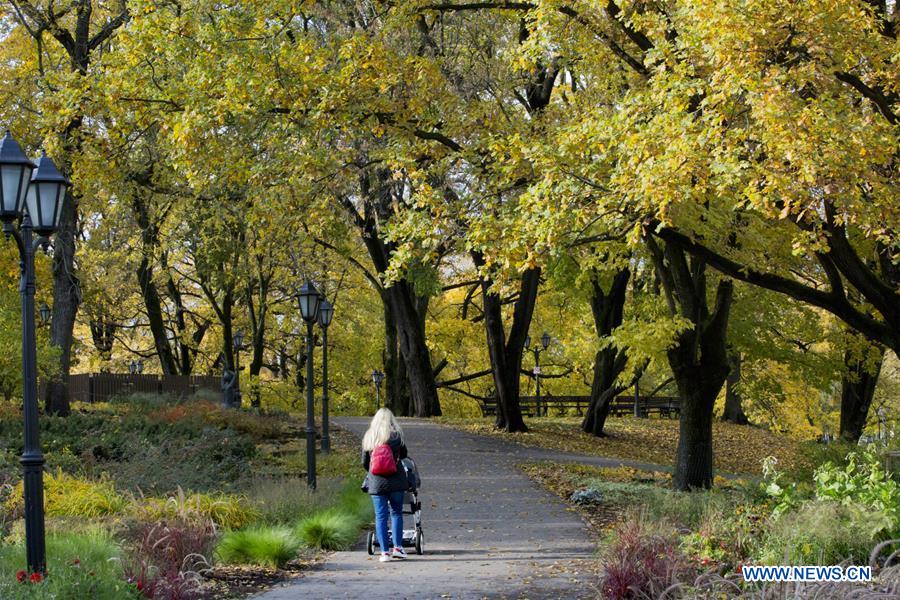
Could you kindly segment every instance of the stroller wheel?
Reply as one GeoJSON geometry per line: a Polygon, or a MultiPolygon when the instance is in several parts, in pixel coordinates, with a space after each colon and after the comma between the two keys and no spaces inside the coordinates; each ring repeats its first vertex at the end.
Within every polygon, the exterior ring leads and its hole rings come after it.
{"type": "Polygon", "coordinates": [[[371,530],[367,532],[366,543],[367,551],[369,555],[374,555],[374,535],[371,530]]]}
{"type": "Polygon", "coordinates": [[[424,540],[422,531],[420,529],[416,531],[415,540],[415,550],[418,555],[422,555],[424,552],[424,540]]]}

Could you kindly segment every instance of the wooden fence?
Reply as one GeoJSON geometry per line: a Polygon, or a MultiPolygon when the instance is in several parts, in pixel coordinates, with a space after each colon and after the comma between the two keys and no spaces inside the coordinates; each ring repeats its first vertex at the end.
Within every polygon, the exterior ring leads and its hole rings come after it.
{"type": "MultiPolygon", "coordinates": [[[[642,417],[657,415],[661,417],[676,417],[680,412],[680,400],[676,397],[663,397],[657,396],[639,397],[637,411],[635,411],[633,396],[618,396],[610,403],[610,416],[620,416],[633,414],[642,417]]],[[[539,403],[535,396],[520,396],[519,402],[522,413],[526,416],[535,416],[562,415],[574,410],[580,417],[590,404],[590,396],[542,396],[539,403]]],[[[484,416],[495,415],[497,410],[496,397],[482,398],[478,402],[484,416]]]]}
{"type": "MultiPolygon", "coordinates": [[[[104,402],[116,396],[125,396],[134,393],[164,394],[182,398],[192,395],[201,389],[207,389],[220,394],[220,378],[216,376],[191,375],[187,376],[169,376],[146,374],[133,374],[94,373],[70,375],[69,380],[70,399],[74,401],[91,402],[104,402]]],[[[44,396],[42,389],[40,398],[44,396]]]]}

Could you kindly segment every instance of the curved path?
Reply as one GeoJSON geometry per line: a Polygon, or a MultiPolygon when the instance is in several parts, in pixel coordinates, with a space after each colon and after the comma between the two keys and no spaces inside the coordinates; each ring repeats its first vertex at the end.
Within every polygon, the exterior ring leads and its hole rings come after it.
{"type": "MultiPolygon", "coordinates": [[[[372,599],[485,598],[589,598],[597,596],[594,580],[587,569],[596,549],[583,521],[557,498],[529,479],[516,465],[530,459],[562,459],[616,466],[624,461],[559,455],[441,426],[426,420],[402,419],[411,458],[416,459],[423,482],[419,497],[423,504],[424,556],[411,552],[409,560],[379,563],[376,557],[369,557],[361,545],[351,551],[334,553],[325,563],[306,572],[304,576],[258,596],[257,600],[280,600],[358,598],[372,599]]],[[[338,425],[361,436],[368,424],[369,418],[338,418],[338,425]]]]}

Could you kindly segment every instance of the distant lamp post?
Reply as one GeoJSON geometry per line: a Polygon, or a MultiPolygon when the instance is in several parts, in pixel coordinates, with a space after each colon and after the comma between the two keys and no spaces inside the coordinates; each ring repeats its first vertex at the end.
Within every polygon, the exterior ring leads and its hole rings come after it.
{"type": "Polygon", "coordinates": [[[240,330],[236,330],[232,337],[233,347],[235,355],[235,377],[234,381],[235,391],[235,406],[240,408],[242,403],[242,399],[240,385],[240,365],[239,361],[240,357],[240,351],[243,346],[244,333],[240,330]]]}
{"type": "Polygon", "coordinates": [[[40,320],[43,325],[47,325],[50,323],[51,317],[52,312],[50,307],[46,303],[42,303],[39,309],[40,320]]]}
{"type": "Polygon", "coordinates": [[[129,364],[128,369],[129,367],[129,373],[133,375],[137,373],[137,364],[135,360],[132,360],[129,364]]]}
{"type": "Polygon", "coordinates": [[[136,364],[136,373],[138,374],[142,374],[144,370],[144,361],[141,359],[139,359],[136,364]]]}
{"type": "MultiPolygon", "coordinates": [[[[531,348],[531,336],[526,336],[524,346],[526,350],[530,350],[534,355],[534,359],[535,365],[533,371],[535,377],[536,391],[536,416],[541,416],[542,412],[540,378],[541,374],[540,361],[540,355],[543,351],[547,350],[551,342],[551,336],[545,331],[540,338],[540,344],[531,348]]],[[[546,406],[543,406],[543,415],[546,416],[546,406]]]]}
{"type": "Polygon", "coordinates": [[[322,432],[321,449],[323,453],[328,453],[330,449],[328,391],[328,328],[332,320],[334,312],[334,307],[328,300],[323,298],[318,309],[318,322],[323,332],[322,355],[323,369],[322,412],[322,432]]]}
{"type": "Polygon", "coordinates": [[[314,384],[313,355],[314,346],[313,335],[313,327],[318,318],[320,304],[322,299],[319,293],[310,281],[306,281],[301,288],[298,299],[302,318],[307,326],[307,374],[306,381],[307,403],[307,420],[305,432],[307,445],[307,485],[312,489],[316,489],[315,456],[315,429],[314,396],[313,390],[314,384]]]}
{"type": "Polygon", "coordinates": [[[380,407],[381,403],[380,398],[380,388],[385,376],[385,374],[377,369],[372,371],[372,379],[375,385],[376,391],[376,405],[375,409],[377,411],[380,407]]]}
{"type": "Polygon", "coordinates": [[[14,238],[20,254],[20,283],[22,326],[22,361],[24,432],[24,449],[20,462],[23,467],[26,550],[28,570],[34,573],[46,573],[46,556],[42,474],[45,461],[40,448],[37,400],[35,318],[34,296],[35,289],[34,254],[38,247],[47,247],[50,237],[56,232],[69,183],[45,154],[34,164],[26,157],[19,145],[8,132],[0,142],[0,218],[6,238],[14,238]]]}

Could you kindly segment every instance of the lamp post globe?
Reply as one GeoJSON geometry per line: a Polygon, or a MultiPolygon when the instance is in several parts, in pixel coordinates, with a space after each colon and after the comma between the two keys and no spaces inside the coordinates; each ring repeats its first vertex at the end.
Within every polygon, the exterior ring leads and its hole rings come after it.
{"type": "Polygon", "coordinates": [[[33,228],[39,235],[46,236],[52,235],[58,227],[64,199],[68,183],[66,179],[59,171],[51,159],[43,153],[36,163],[36,167],[33,171],[26,198],[26,208],[31,219],[33,228]]]}
{"type": "Polygon", "coordinates": [[[40,446],[37,395],[37,370],[34,303],[35,285],[34,254],[38,247],[49,243],[47,237],[56,231],[69,183],[49,158],[43,155],[36,165],[23,154],[20,145],[7,133],[0,142],[0,216],[6,236],[15,240],[20,256],[21,281],[20,286],[22,317],[22,389],[24,424],[24,438],[23,451],[20,461],[23,473],[25,532],[27,568],[30,572],[45,574],[46,568],[45,528],[43,498],[43,469],[45,461],[40,446]],[[18,229],[15,224],[16,220],[20,220],[18,229]]]}
{"type": "Polygon", "coordinates": [[[43,324],[48,324],[50,321],[52,312],[50,307],[44,302],[39,309],[40,319],[43,324]]]}
{"type": "Polygon", "coordinates": [[[546,332],[544,332],[541,337],[541,342],[542,346],[545,350],[549,347],[551,340],[551,339],[550,335],[546,332]]]}
{"type": "Polygon", "coordinates": [[[36,165],[24,154],[19,145],[12,137],[8,130],[0,143],[0,219],[5,223],[11,223],[21,217],[33,170],[36,165]]]}
{"type": "Polygon", "coordinates": [[[307,405],[307,421],[305,430],[307,453],[307,483],[309,488],[315,490],[316,486],[315,445],[315,427],[314,394],[313,390],[314,384],[313,353],[314,348],[313,327],[319,316],[319,307],[322,301],[322,297],[311,282],[307,280],[300,289],[298,300],[301,315],[307,326],[307,375],[306,379],[307,405]]]}
{"type": "Polygon", "coordinates": [[[323,339],[322,342],[322,370],[323,374],[322,387],[322,432],[321,449],[324,454],[330,452],[330,445],[328,393],[328,328],[331,323],[334,312],[334,307],[326,298],[322,298],[321,302],[318,309],[317,317],[318,323],[322,330],[323,339]]]}

